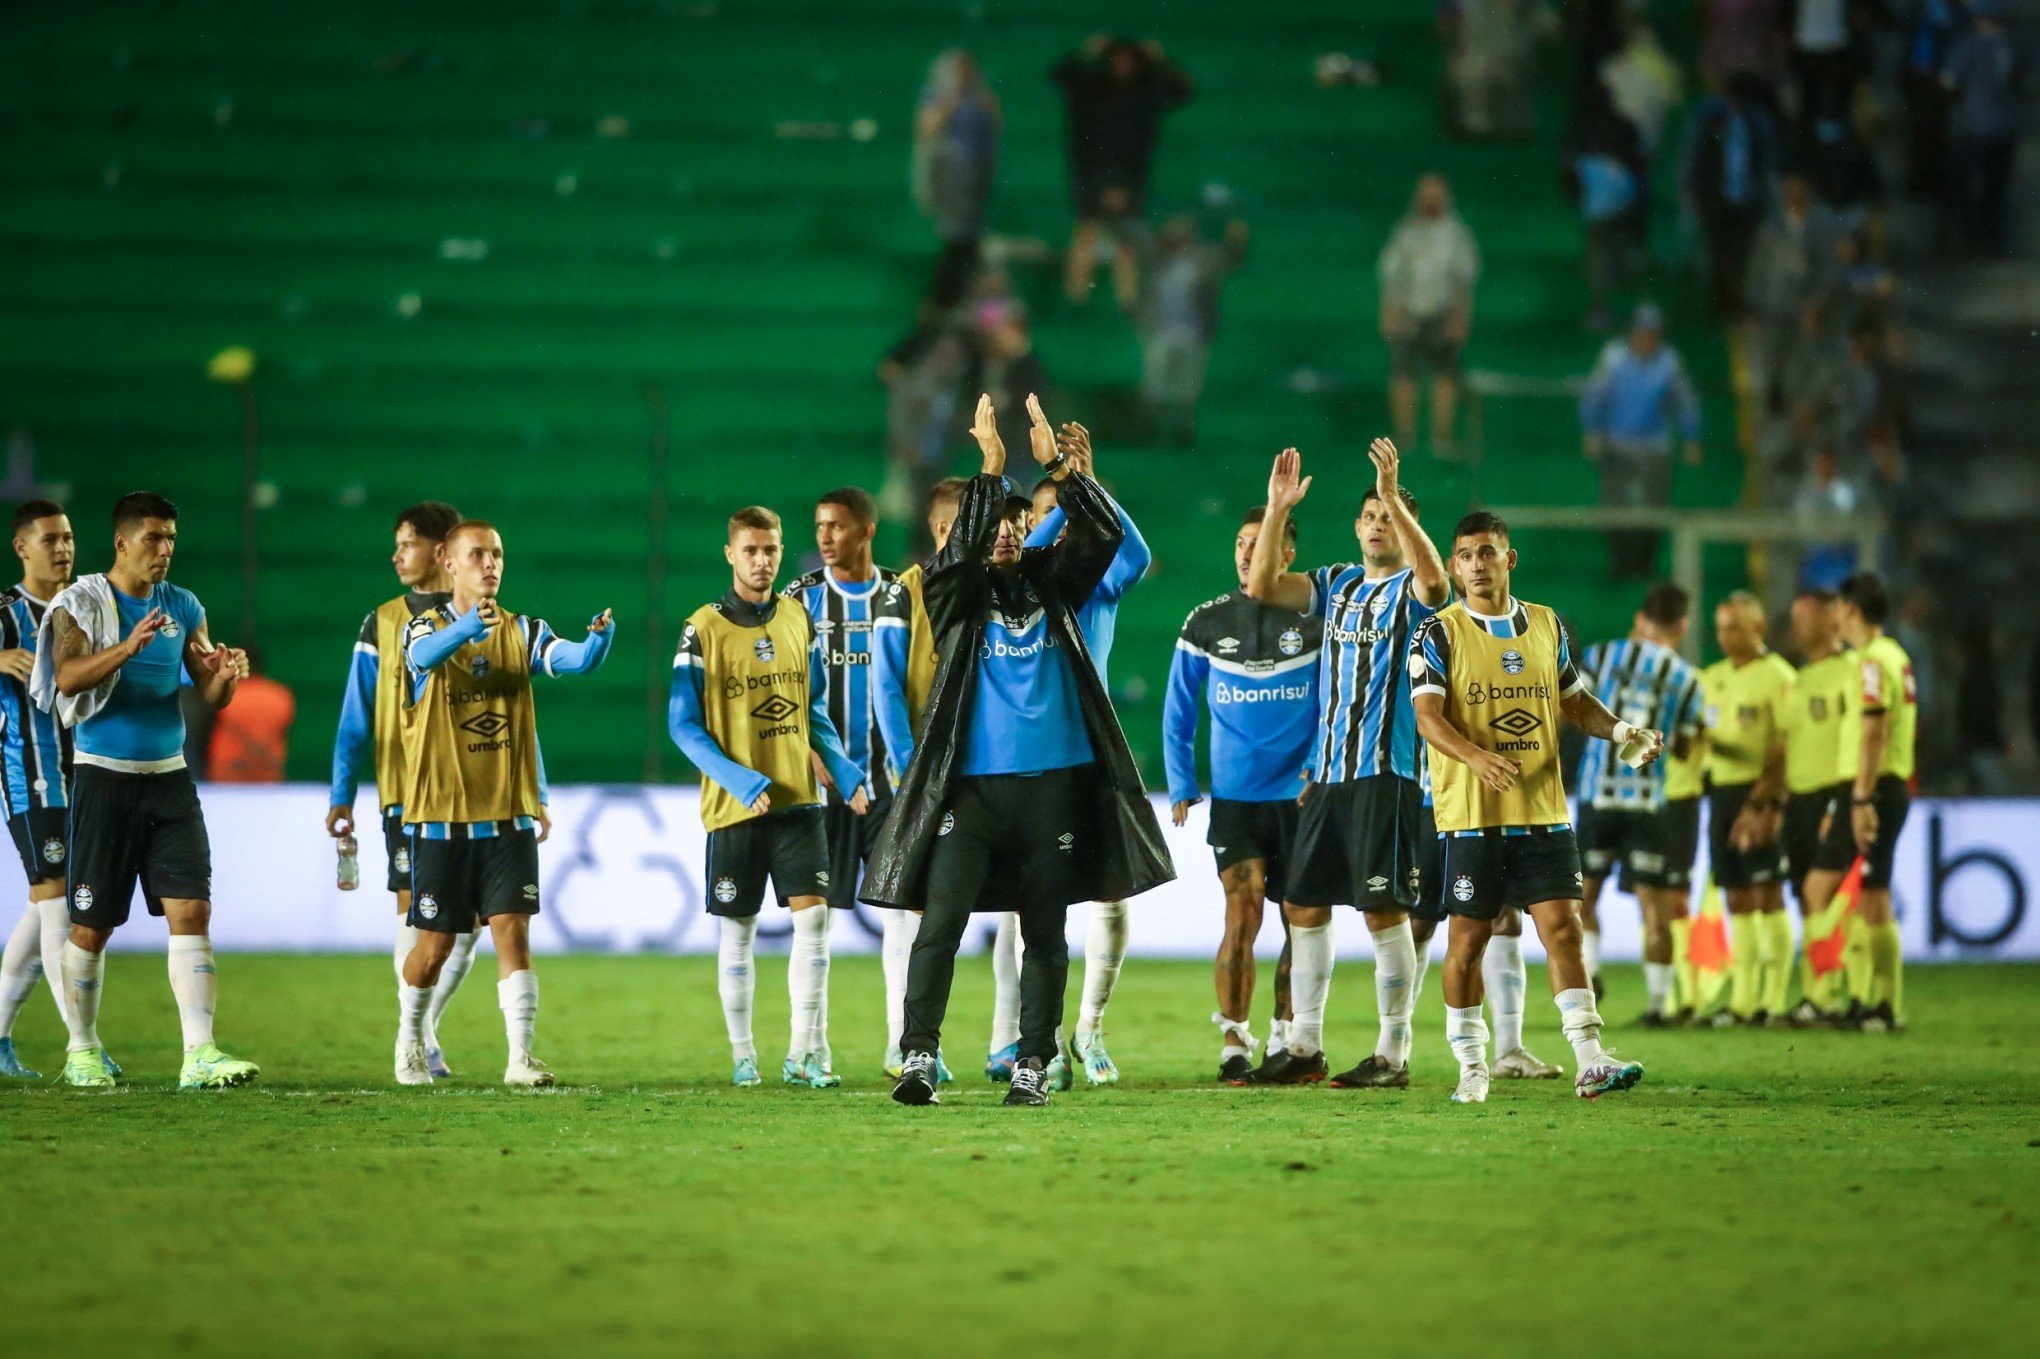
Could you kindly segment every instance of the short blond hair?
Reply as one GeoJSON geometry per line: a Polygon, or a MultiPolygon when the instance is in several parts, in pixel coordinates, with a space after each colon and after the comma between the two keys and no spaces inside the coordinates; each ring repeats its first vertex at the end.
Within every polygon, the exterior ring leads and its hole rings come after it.
{"type": "Polygon", "coordinates": [[[735,511],[729,518],[727,528],[728,540],[733,540],[740,529],[780,532],[782,528],[781,518],[768,508],[761,506],[748,506],[735,511]]]}

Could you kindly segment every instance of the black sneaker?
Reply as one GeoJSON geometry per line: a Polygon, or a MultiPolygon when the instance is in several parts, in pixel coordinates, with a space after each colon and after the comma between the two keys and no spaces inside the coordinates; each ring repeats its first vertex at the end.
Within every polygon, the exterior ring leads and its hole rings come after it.
{"type": "Polygon", "coordinates": [[[938,1079],[935,1057],[927,1052],[909,1053],[904,1060],[901,1074],[891,1093],[892,1099],[904,1105],[919,1106],[939,1104],[938,1079]]]}
{"type": "Polygon", "coordinates": [[[1824,1028],[1834,1026],[1839,1017],[1835,1012],[1823,1010],[1810,999],[1803,999],[1786,1017],[1794,1028],[1824,1028]]]}
{"type": "Polygon", "coordinates": [[[1046,1075],[1042,1064],[1038,1058],[1028,1058],[1016,1064],[1011,1075],[1010,1087],[1003,1101],[1005,1106],[1046,1106],[1050,1101],[1046,1075]]]}
{"type": "Polygon", "coordinates": [[[1658,1011],[1653,1010],[1644,1012],[1636,1023],[1647,1029],[1664,1029],[1674,1027],[1677,1022],[1675,1018],[1658,1011]]]}
{"type": "Polygon", "coordinates": [[[1234,1086],[1245,1086],[1257,1083],[1257,1074],[1249,1057],[1243,1054],[1235,1054],[1224,1059],[1219,1069],[1218,1078],[1222,1083],[1234,1086]]]}
{"type": "Polygon", "coordinates": [[[1840,1022],[1845,1029],[1859,1029],[1864,1019],[1870,1012],[1858,998],[1851,998],[1840,1022]]]}
{"type": "Polygon", "coordinates": [[[1409,1085],[1408,1064],[1394,1065],[1378,1054],[1372,1054],[1350,1070],[1331,1077],[1330,1084],[1337,1088],[1405,1088],[1409,1085]]]}
{"type": "Polygon", "coordinates": [[[1865,1009],[1856,1026],[1859,1032],[1880,1034],[1894,1032],[1899,1026],[1888,1002],[1880,1002],[1877,1006],[1865,1009]]]}
{"type": "Polygon", "coordinates": [[[1297,1085],[1317,1083],[1325,1080],[1329,1070],[1327,1061],[1322,1052],[1305,1057],[1287,1050],[1268,1059],[1256,1072],[1256,1084],[1297,1085]]]}

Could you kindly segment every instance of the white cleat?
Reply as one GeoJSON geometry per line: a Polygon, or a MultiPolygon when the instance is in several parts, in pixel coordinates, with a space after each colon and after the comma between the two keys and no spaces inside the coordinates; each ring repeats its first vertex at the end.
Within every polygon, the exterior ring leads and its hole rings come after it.
{"type": "Polygon", "coordinates": [[[1563,1074],[1563,1067],[1545,1061],[1523,1048],[1519,1047],[1499,1057],[1492,1066],[1493,1079],[1555,1079],[1563,1074]]]}
{"type": "Polygon", "coordinates": [[[505,1085],[532,1088],[543,1088],[555,1086],[556,1081],[554,1074],[546,1064],[533,1056],[528,1050],[512,1054],[502,1081],[505,1085]]]}
{"type": "Polygon", "coordinates": [[[1625,1060],[1607,1052],[1601,1059],[1583,1068],[1576,1079],[1576,1093],[1582,1099],[1593,1100],[1610,1093],[1617,1093],[1631,1089],[1644,1078],[1644,1067],[1639,1063],[1625,1060]]]}
{"type": "Polygon", "coordinates": [[[1485,1103],[1490,1085],[1490,1072],[1486,1066],[1462,1067],[1458,1084],[1451,1097],[1451,1102],[1458,1104],[1470,1104],[1485,1103]]]}
{"type": "Polygon", "coordinates": [[[423,1086],[432,1084],[434,1079],[429,1067],[425,1045],[421,1040],[408,1042],[398,1041],[395,1051],[395,1078],[401,1086],[423,1086]]]}

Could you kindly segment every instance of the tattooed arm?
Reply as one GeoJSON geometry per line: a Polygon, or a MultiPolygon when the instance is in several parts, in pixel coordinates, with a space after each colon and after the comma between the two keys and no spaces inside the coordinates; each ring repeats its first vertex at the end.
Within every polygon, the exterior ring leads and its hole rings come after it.
{"type": "Polygon", "coordinates": [[[117,671],[149,644],[167,619],[162,610],[153,609],[140,619],[124,641],[96,651],[89,650],[87,635],[66,609],[55,609],[51,613],[56,682],[59,693],[68,697],[91,691],[117,671]]]}

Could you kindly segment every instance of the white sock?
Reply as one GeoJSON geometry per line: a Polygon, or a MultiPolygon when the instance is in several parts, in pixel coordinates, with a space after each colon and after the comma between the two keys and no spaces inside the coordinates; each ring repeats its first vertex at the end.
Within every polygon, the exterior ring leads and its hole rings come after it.
{"type": "Polygon", "coordinates": [[[41,922],[41,956],[43,968],[61,1020],[69,1026],[68,998],[63,975],[63,951],[68,941],[71,927],[67,898],[58,894],[33,904],[41,922]]]}
{"type": "Polygon", "coordinates": [[[408,924],[404,915],[398,915],[393,945],[393,960],[395,972],[399,985],[403,985],[405,965],[418,940],[420,932],[417,928],[408,924]]]}
{"type": "Polygon", "coordinates": [[[1120,973],[1128,946],[1129,930],[1127,904],[1122,901],[1093,903],[1086,937],[1084,984],[1077,1034],[1080,1040],[1095,1036],[1102,1026],[1102,1019],[1120,973]]]}
{"type": "Polygon", "coordinates": [[[68,941],[64,945],[62,964],[66,990],[70,999],[68,1051],[77,1051],[101,1046],[96,1027],[103,991],[104,954],[87,951],[68,941]]]}
{"type": "Polygon", "coordinates": [[[432,990],[432,996],[422,1028],[422,1037],[428,1048],[438,1048],[437,1026],[451,1000],[472,969],[481,932],[476,930],[455,936],[452,949],[432,990]]]}
{"type": "Polygon", "coordinates": [[[423,1041],[423,1021],[432,996],[432,989],[399,984],[399,1025],[398,1042],[405,1044],[423,1041]]]}
{"type": "Polygon", "coordinates": [[[9,937],[0,956],[0,1038],[11,1036],[16,1017],[43,974],[40,933],[40,913],[32,901],[9,937]]]}
{"type": "Polygon", "coordinates": [[[904,1028],[904,1004],[911,953],[918,931],[920,917],[910,910],[879,908],[882,930],[881,951],[887,1010],[887,1051],[899,1048],[904,1028]]]}
{"type": "Polygon", "coordinates": [[[1395,1065],[1406,1065],[1411,1049],[1410,1017],[1413,1001],[1411,985],[1415,971],[1415,950],[1411,925],[1405,920],[1385,930],[1372,932],[1379,1027],[1376,1055],[1395,1065]]]}
{"type": "Polygon", "coordinates": [[[1416,1006],[1420,1002],[1422,990],[1431,961],[1431,941],[1427,940],[1417,945],[1413,940],[1414,967],[1409,989],[1408,1014],[1413,1018],[1416,1006]]]}
{"type": "Polygon", "coordinates": [[[1229,1019],[1219,1012],[1214,1012],[1212,1020],[1220,1029],[1224,1038],[1221,1055],[1222,1061],[1234,1056],[1251,1056],[1254,1040],[1247,1020],[1236,1021],[1229,1019]]]}
{"type": "Polygon", "coordinates": [[[1646,961],[1643,966],[1647,992],[1648,1009],[1650,1013],[1662,1015],[1668,1012],[1675,981],[1675,969],[1673,964],[1646,961]]]}
{"type": "Polygon", "coordinates": [[[1600,977],[1601,972],[1601,941],[1600,932],[1596,929],[1583,930],[1582,949],[1582,958],[1590,980],[1600,977]]]}
{"type": "Polygon", "coordinates": [[[720,997],[734,1059],[756,1058],[752,1026],[752,1015],[756,981],[753,954],[757,917],[721,919],[718,952],[718,976],[720,997]]]}
{"type": "Polygon", "coordinates": [[[1448,1041],[1462,1069],[1486,1069],[1489,1032],[1480,1005],[1464,1008],[1446,1007],[1448,1041]]]}
{"type": "Polygon", "coordinates": [[[1559,992],[1555,998],[1560,1013],[1563,1032],[1573,1048],[1580,1071],[1603,1059],[1604,1053],[1598,1038],[1602,1023],[1591,988],[1574,988],[1559,992]]]}
{"type": "Polygon", "coordinates": [[[187,1053],[214,1040],[213,1023],[217,1000],[217,980],[214,954],[208,936],[174,935],[168,939],[167,958],[170,984],[179,1009],[184,1048],[187,1053]]]}
{"type": "Polygon", "coordinates": [[[1017,913],[1000,913],[997,917],[997,928],[992,949],[992,963],[994,982],[993,1018],[989,1051],[995,1054],[1019,1042],[1019,985],[1021,946],[1017,913]]]}
{"type": "Polygon", "coordinates": [[[1322,1028],[1335,956],[1332,926],[1328,924],[1315,927],[1291,926],[1291,977],[1292,1015],[1287,1034],[1288,1049],[1301,1057],[1315,1056],[1322,1051],[1322,1028]]]}
{"type": "Polygon", "coordinates": [[[1526,975],[1520,938],[1512,936],[1492,936],[1484,949],[1482,965],[1487,1002],[1494,1010],[1494,1047],[1498,1057],[1522,1048],[1526,984],[1526,975]]]}
{"type": "Polygon", "coordinates": [[[507,1043],[511,1060],[530,1055],[533,1045],[539,1000],[539,984],[535,972],[527,968],[513,973],[498,982],[499,1006],[503,1012],[507,1043]]]}
{"type": "Polygon", "coordinates": [[[1288,1022],[1277,1018],[1270,1021],[1270,1035],[1265,1050],[1265,1055],[1270,1056],[1286,1050],[1288,1026],[1288,1022]]]}
{"type": "Polygon", "coordinates": [[[791,1014],[788,1056],[795,1059],[819,1052],[818,1031],[821,1021],[821,998],[826,989],[829,963],[827,944],[827,906],[794,911],[787,972],[791,1014]]]}

